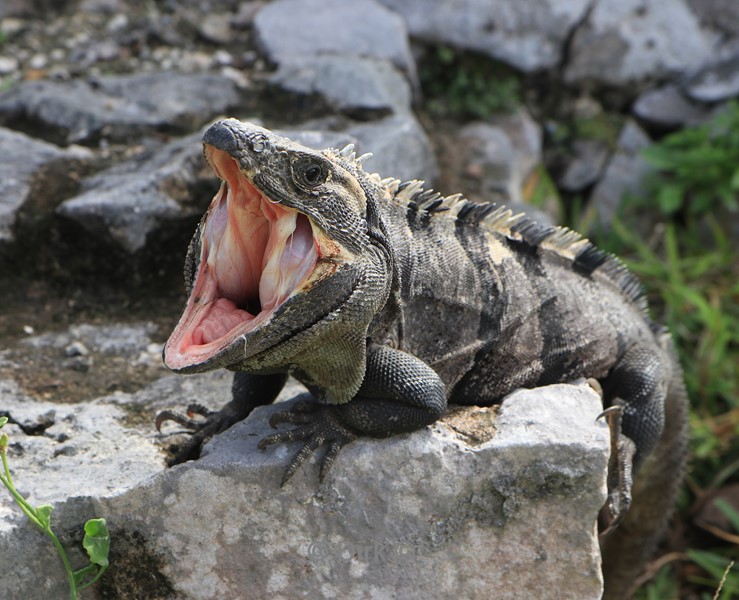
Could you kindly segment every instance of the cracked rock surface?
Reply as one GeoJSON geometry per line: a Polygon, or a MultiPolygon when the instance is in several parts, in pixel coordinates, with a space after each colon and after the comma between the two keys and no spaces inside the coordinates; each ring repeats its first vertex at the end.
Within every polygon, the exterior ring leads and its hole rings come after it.
{"type": "MultiPolygon", "coordinates": [[[[34,501],[56,500],[54,516],[69,528],[94,515],[107,518],[114,541],[137,539],[143,561],[155,555],[161,567],[153,577],[175,598],[294,598],[297,590],[309,597],[402,597],[407,598],[486,597],[493,588],[498,598],[520,598],[522,588],[533,597],[546,597],[553,587],[563,591],[562,598],[597,599],[603,593],[594,523],[605,498],[605,475],[609,446],[607,426],[596,420],[601,400],[587,384],[561,385],[513,393],[499,409],[465,408],[416,433],[383,440],[361,440],[345,448],[325,483],[319,486],[313,460],[282,490],[278,483],[296,445],[259,451],[256,443],[269,430],[268,417],[281,406],[264,407],[208,444],[201,459],[164,471],[143,427],[134,432],[120,426],[121,410],[106,398],[82,408],[71,406],[57,416],[74,427],[92,421],[101,432],[98,453],[114,440],[136,469],[113,478],[96,459],[94,446],[77,445],[77,467],[70,467],[63,451],[47,461],[38,476],[49,481],[48,492],[33,491],[34,501]],[[89,485],[50,494],[57,473],[71,480],[89,479],[89,485]]],[[[0,579],[0,591],[5,597],[44,598],[64,596],[64,577],[43,537],[6,512],[0,544],[5,569],[18,574],[11,583],[0,579]]],[[[117,582],[136,575],[143,566],[135,561],[118,566],[117,582]]],[[[53,425],[38,443],[65,447],[52,438],[60,432],[53,425]]],[[[21,444],[32,443],[14,431],[21,444]]],[[[47,484],[36,483],[33,490],[43,490],[47,484]]],[[[213,388],[223,383],[212,377],[213,388]]]]}

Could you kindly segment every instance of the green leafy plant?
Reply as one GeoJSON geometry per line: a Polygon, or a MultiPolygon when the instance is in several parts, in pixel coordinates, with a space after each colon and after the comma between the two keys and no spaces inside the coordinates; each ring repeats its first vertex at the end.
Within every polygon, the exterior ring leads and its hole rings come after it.
{"type": "Polygon", "coordinates": [[[722,206],[732,211],[739,209],[737,194],[739,190],[739,103],[733,102],[710,123],[697,127],[685,129],[666,137],[662,142],[644,150],[645,159],[657,170],[656,200],[662,213],[669,216],[684,210],[693,215],[703,214],[722,206]]]}
{"type": "MultiPolygon", "coordinates": [[[[65,549],[51,527],[51,518],[52,506],[47,504],[34,507],[16,490],[7,461],[8,436],[4,432],[0,437],[0,457],[2,461],[3,469],[0,479],[28,519],[50,538],[61,558],[67,575],[70,591],[70,599],[75,600],[78,596],[78,592],[96,582],[107,569],[110,538],[105,519],[92,519],[87,521],[84,526],[85,535],[82,543],[89,556],[90,564],[78,570],[73,570],[65,549]]],[[[8,422],[8,417],[0,417],[0,429],[8,422]]]]}
{"type": "Polygon", "coordinates": [[[439,116],[461,118],[484,118],[496,113],[510,112],[519,105],[520,95],[520,84],[519,79],[512,70],[481,55],[468,52],[462,52],[443,45],[433,48],[429,58],[420,64],[419,75],[426,102],[426,106],[430,113],[439,116]]]}
{"type": "Polygon", "coordinates": [[[679,585],[674,573],[674,565],[668,563],[662,566],[656,574],[650,580],[648,585],[640,589],[636,595],[637,600],[670,600],[679,598],[679,585]]]}
{"type": "MultiPolygon", "coordinates": [[[[681,565],[667,564],[656,571],[655,577],[636,594],[639,599],[683,597],[688,589],[691,597],[723,600],[739,597],[739,574],[730,564],[739,557],[735,534],[724,532],[719,541],[705,534],[691,519],[705,496],[739,479],[739,265],[739,246],[736,242],[739,201],[739,104],[731,104],[709,124],[672,133],[643,152],[653,171],[645,181],[645,193],[626,200],[620,217],[613,222],[609,234],[597,241],[603,247],[623,257],[646,286],[655,320],[665,323],[673,334],[681,359],[690,398],[691,465],[680,505],[684,518],[685,539],[671,547],[681,565]]],[[[739,513],[726,503],[718,506],[738,533],[739,513]]]]}
{"type": "Polygon", "coordinates": [[[717,553],[697,550],[688,550],[687,553],[691,560],[709,574],[709,577],[696,575],[689,578],[695,583],[708,587],[715,588],[716,592],[714,598],[722,600],[728,600],[732,598],[736,598],[739,594],[739,573],[733,572],[734,561],[729,560],[717,553]],[[718,581],[718,588],[716,583],[718,581]]]}

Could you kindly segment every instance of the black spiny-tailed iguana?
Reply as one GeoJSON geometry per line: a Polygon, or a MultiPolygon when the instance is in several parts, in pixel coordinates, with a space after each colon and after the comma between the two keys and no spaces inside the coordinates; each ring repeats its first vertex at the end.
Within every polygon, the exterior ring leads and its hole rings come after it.
{"type": "Polygon", "coordinates": [[[314,397],[275,417],[272,424],[291,423],[298,427],[265,437],[261,445],[298,440],[305,442],[286,472],[283,484],[319,446],[327,446],[320,471],[323,478],[343,445],[360,436],[382,437],[415,430],[438,420],[448,403],[492,405],[517,387],[533,387],[585,377],[600,381],[605,407],[621,406],[621,433],[616,432],[619,460],[612,460],[611,503],[606,519],[619,519],[629,500],[632,465],[635,473],[632,505],[620,527],[603,542],[607,597],[621,598],[662,531],[675,499],[685,460],[686,393],[668,334],[648,318],[640,284],[620,263],[568,229],[544,227],[493,204],[473,204],[459,197],[424,191],[420,182],[401,182],[365,172],[351,150],[315,152],[251,124],[231,119],[216,123],[204,135],[205,156],[223,182],[196,231],[188,251],[185,270],[188,299],[184,313],[164,349],[164,363],[175,372],[190,373],[224,367],[235,371],[232,400],[216,414],[191,406],[206,419],[191,421],[168,411],[158,416],[157,423],[172,418],[196,430],[179,459],[196,456],[204,439],[246,417],[255,406],[273,402],[290,373],[306,385],[314,397]]]}

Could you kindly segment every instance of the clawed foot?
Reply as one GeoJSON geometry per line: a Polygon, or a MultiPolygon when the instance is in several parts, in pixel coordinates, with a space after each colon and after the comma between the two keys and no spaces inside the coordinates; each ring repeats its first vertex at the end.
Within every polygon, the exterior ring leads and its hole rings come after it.
{"type": "Polygon", "coordinates": [[[621,433],[621,427],[623,408],[619,405],[614,405],[603,411],[598,418],[605,418],[610,430],[611,446],[607,478],[608,496],[606,504],[601,511],[599,518],[600,536],[605,536],[612,532],[621,522],[630,508],[632,498],[631,494],[632,480],[632,464],[636,448],[632,440],[621,433]]]}
{"type": "Polygon", "coordinates": [[[170,466],[199,458],[202,445],[215,435],[224,431],[240,419],[224,410],[218,411],[213,411],[199,404],[195,403],[188,405],[185,415],[174,411],[166,410],[158,413],[155,419],[155,426],[160,432],[162,424],[167,421],[172,421],[192,432],[191,436],[179,447],[175,454],[168,462],[170,466]],[[202,418],[192,418],[198,416],[202,418]]]}
{"type": "Polygon", "coordinates": [[[284,486],[313,452],[321,446],[327,444],[328,448],[322,459],[318,479],[323,482],[341,448],[359,436],[342,424],[338,417],[338,407],[324,405],[311,401],[298,401],[288,410],[273,414],[269,424],[274,428],[283,423],[299,425],[297,428],[276,433],[263,438],[259,443],[259,448],[264,449],[271,444],[299,441],[305,442],[292,459],[284,474],[280,485],[284,486]]]}

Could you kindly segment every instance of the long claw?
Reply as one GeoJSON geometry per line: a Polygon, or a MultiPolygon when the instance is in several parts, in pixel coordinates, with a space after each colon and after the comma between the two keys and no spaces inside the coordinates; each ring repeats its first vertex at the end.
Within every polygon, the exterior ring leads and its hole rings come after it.
{"type": "Polygon", "coordinates": [[[596,420],[605,419],[608,424],[610,429],[613,431],[614,426],[618,426],[620,429],[620,424],[621,418],[623,414],[623,407],[620,405],[613,405],[601,412],[596,418],[596,420]]]}
{"type": "Polygon", "coordinates": [[[338,418],[336,407],[327,406],[311,402],[297,402],[289,410],[273,414],[270,423],[273,427],[282,423],[299,424],[297,428],[268,435],[260,440],[258,446],[261,450],[273,444],[300,441],[305,442],[293,457],[285,471],[280,485],[284,486],[311,455],[322,445],[328,444],[328,448],[321,462],[319,480],[323,482],[341,448],[358,436],[342,424],[338,418]]]}
{"type": "Polygon", "coordinates": [[[170,466],[198,458],[202,447],[211,437],[226,430],[239,419],[227,410],[215,411],[209,409],[198,403],[191,403],[186,410],[186,415],[170,410],[163,410],[155,416],[155,426],[160,432],[162,424],[167,421],[173,421],[188,430],[190,437],[174,446],[174,455],[167,461],[170,466]],[[191,418],[195,416],[199,418],[191,418]]]}
{"type": "Polygon", "coordinates": [[[305,412],[282,411],[271,415],[269,422],[271,427],[275,428],[280,424],[284,423],[302,425],[311,423],[313,419],[311,413],[305,412]]]}
{"type": "Polygon", "coordinates": [[[329,471],[333,465],[338,454],[341,449],[348,441],[334,440],[330,445],[325,454],[321,463],[319,475],[319,481],[322,483],[325,479],[329,471]]]}
{"type": "Polygon", "coordinates": [[[606,505],[601,512],[600,519],[600,536],[604,537],[611,533],[622,521],[630,507],[632,499],[631,493],[632,481],[632,465],[635,452],[635,446],[632,440],[622,434],[621,429],[623,413],[623,407],[619,404],[615,404],[601,412],[597,419],[605,418],[609,428],[611,449],[608,468],[607,484],[608,488],[608,497],[606,505]]]}
{"type": "Polygon", "coordinates": [[[285,472],[284,473],[280,485],[282,488],[287,483],[302,465],[314,452],[321,444],[322,446],[324,440],[320,436],[310,438],[300,449],[294,456],[285,472]]]}
{"type": "Polygon", "coordinates": [[[296,429],[283,431],[278,433],[271,434],[261,439],[258,445],[259,449],[265,449],[267,446],[279,443],[287,443],[295,441],[302,441],[308,439],[313,432],[312,428],[301,427],[296,429]]]}
{"type": "Polygon", "coordinates": [[[182,426],[191,431],[197,431],[202,421],[192,419],[175,411],[165,410],[157,414],[155,418],[155,426],[157,431],[161,431],[162,424],[166,421],[172,421],[182,426]]]}
{"type": "Polygon", "coordinates": [[[217,412],[207,408],[201,404],[197,403],[190,403],[187,408],[187,415],[191,417],[194,415],[199,415],[203,417],[210,417],[218,413],[217,412]]]}

